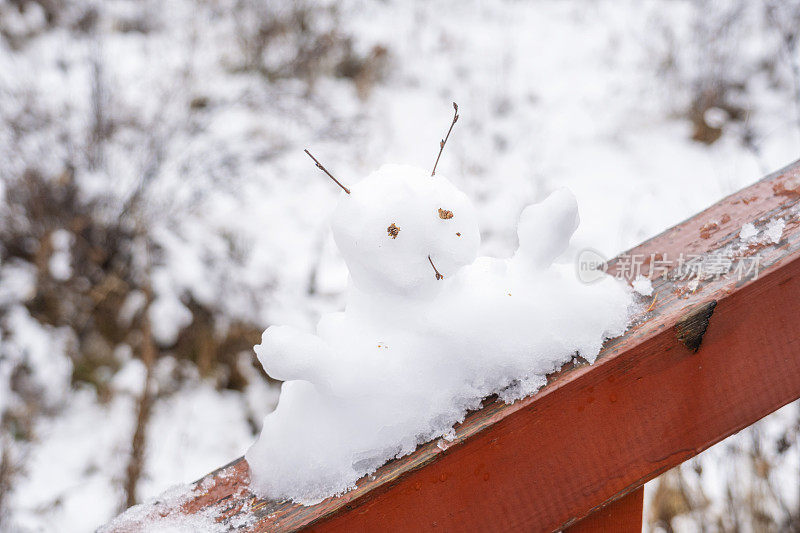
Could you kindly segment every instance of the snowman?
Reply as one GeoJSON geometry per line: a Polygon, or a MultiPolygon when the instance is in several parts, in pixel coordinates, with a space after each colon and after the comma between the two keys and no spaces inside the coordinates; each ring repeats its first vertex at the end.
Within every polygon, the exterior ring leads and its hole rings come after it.
{"type": "MultiPolygon", "coordinates": [[[[313,334],[283,325],[266,329],[256,353],[267,374],[283,382],[278,408],[265,417],[260,438],[247,453],[253,492],[265,497],[314,503],[352,488],[358,480],[392,458],[411,453],[421,442],[452,434],[452,427],[487,396],[497,393],[508,402],[533,393],[545,383],[545,376],[578,354],[592,362],[605,338],[622,333],[628,322],[629,291],[610,278],[593,285],[582,284],[569,266],[552,264],[566,249],[579,221],[576,198],[566,189],[557,190],[542,202],[524,209],[518,229],[519,247],[511,259],[477,257],[480,239],[475,209],[467,196],[441,175],[406,165],[385,165],[348,189],[315,159],[315,163],[343,189],[332,220],[333,236],[350,272],[345,310],[323,316],[313,334]]],[[[457,111],[447,135],[440,145],[440,154],[458,117],[457,111]]]]}

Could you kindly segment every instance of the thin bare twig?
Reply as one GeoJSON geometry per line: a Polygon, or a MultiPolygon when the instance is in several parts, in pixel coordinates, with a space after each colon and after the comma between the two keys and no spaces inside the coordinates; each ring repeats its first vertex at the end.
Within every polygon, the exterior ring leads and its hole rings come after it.
{"type": "Polygon", "coordinates": [[[453,128],[455,124],[459,118],[458,111],[458,105],[453,101],[454,112],[454,116],[445,138],[440,141],[440,149],[438,154],[432,171],[431,176],[435,176],[435,171],[444,148],[446,143],[453,128]]]}
{"type": "Polygon", "coordinates": [[[124,484],[125,500],[125,506],[130,507],[138,503],[136,494],[138,484],[144,468],[144,456],[147,437],[147,429],[152,411],[154,400],[153,380],[154,368],[157,357],[157,349],[152,336],[151,325],[148,314],[149,307],[152,301],[152,291],[148,285],[145,289],[146,305],[142,314],[142,322],[141,357],[146,369],[144,385],[137,403],[136,425],[131,444],[131,453],[126,470],[126,476],[124,484]]]}
{"type": "Polygon", "coordinates": [[[338,185],[349,195],[350,194],[350,190],[336,179],[314,156],[310,153],[308,149],[304,149],[305,153],[315,162],[316,166],[320,169],[326,174],[338,185]]]}
{"type": "Polygon", "coordinates": [[[429,261],[435,272],[436,279],[439,280],[443,279],[444,277],[438,270],[434,264],[429,254],[428,257],[429,261]]]}
{"type": "Polygon", "coordinates": [[[656,303],[658,297],[658,293],[656,293],[653,297],[653,299],[651,303],[646,312],[648,312],[649,313],[654,307],[656,303]]]}
{"type": "Polygon", "coordinates": [[[3,447],[0,447],[0,516],[1,516],[8,512],[5,507],[6,497],[12,487],[13,479],[16,470],[11,463],[11,454],[3,439],[0,443],[3,447]]]}

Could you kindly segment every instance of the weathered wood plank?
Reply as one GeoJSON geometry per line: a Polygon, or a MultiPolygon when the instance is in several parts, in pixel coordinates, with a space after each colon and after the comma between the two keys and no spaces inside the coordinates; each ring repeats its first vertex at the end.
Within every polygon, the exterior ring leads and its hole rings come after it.
{"type": "Polygon", "coordinates": [[[641,253],[645,267],[691,254],[759,260],[759,273],[740,280],[734,275],[692,283],[689,279],[653,279],[657,299],[625,335],[607,343],[595,365],[572,364],[552,377],[549,384],[536,395],[509,406],[490,398],[457,428],[455,442],[429,442],[410,455],[387,464],[351,492],[313,506],[259,500],[247,490],[248,466],[242,458],[198,481],[181,511],[211,513],[230,527],[247,517],[246,531],[290,531],[306,527],[320,531],[492,530],[554,530],[567,527],[601,507],[637,490],[642,484],[800,396],[800,163],[796,163],[735,194],[609,262],[609,273],[622,273],[629,265],[627,259],[641,253]],[[787,223],[779,242],[739,247],[738,234],[743,223],[752,222],[759,226],[779,216],[787,223]]]}

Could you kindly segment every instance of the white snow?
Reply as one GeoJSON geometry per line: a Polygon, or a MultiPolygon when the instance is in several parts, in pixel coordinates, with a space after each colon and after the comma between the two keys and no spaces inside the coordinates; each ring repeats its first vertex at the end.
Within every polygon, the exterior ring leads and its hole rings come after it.
{"type": "Polygon", "coordinates": [[[777,243],[780,241],[786,222],[781,218],[777,218],[775,219],[771,219],[767,224],[765,231],[769,242],[773,243],[777,243]]]}
{"type": "Polygon", "coordinates": [[[176,341],[181,329],[191,323],[192,317],[191,313],[187,307],[181,302],[177,295],[168,293],[158,296],[148,308],[149,318],[152,325],[152,331],[155,339],[159,344],[168,346],[173,344],[176,341]]]}
{"type": "Polygon", "coordinates": [[[634,291],[643,296],[651,296],[653,292],[652,282],[647,278],[640,275],[633,281],[632,286],[634,291]]]}
{"type": "Polygon", "coordinates": [[[135,424],[135,402],[128,395],[120,395],[109,405],[99,404],[89,390],[80,390],[73,393],[58,417],[41,419],[35,430],[40,440],[39,445],[26,452],[30,454],[26,475],[18,481],[9,496],[17,527],[22,531],[92,531],[119,511],[119,502],[123,495],[120,486],[113,480],[124,479],[129,437],[135,424]],[[37,501],[55,502],[46,506],[30,505],[37,501]],[[91,445],[86,444],[86,435],[91,435],[91,445]]]}
{"type": "Polygon", "coordinates": [[[183,514],[179,511],[181,505],[190,498],[193,493],[193,486],[186,484],[181,484],[172,487],[156,498],[130,508],[109,523],[99,528],[98,533],[130,532],[153,533],[208,533],[223,532],[228,530],[226,525],[216,521],[214,516],[209,513],[199,512],[191,515],[183,514]]]}
{"type": "MultiPolygon", "coordinates": [[[[182,328],[191,323],[192,313],[181,300],[179,291],[173,282],[172,274],[165,269],[158,269],[153,275],[154,290],[157,295],[148,308],[148,313],[154,338],[159,344],[169,346],[175,342],[182,328]]],[[[121,311],[125,311],[124,307],[121,311]]]]}
{"type": "Polygon", "coordinates": [[[742,227],[739,236],[740,240],[747,242],[751,241],[756,235],[757,235],[758,231],[752,223],[745,223],[742,227]]]}
{"type": "Polygon", "coordinates": [[[786,222],[783,218],[775,218],[769,220],[764,224],[760,222],[759,225],[762,229],[758,229],[753,223],[746,223],[743,225],[739,235],[740,240],[747,244],[776,244],[780,241],[786,222]]]}
{"type": "MultiPolygon", "coordinates": [[[[150,441],[146,450],[148,461],[139,491],[143,494],[157,494],[165,489],[165,480],[194,480],[243,454],[248,446],[248,440],[252,439],[251,430],[242,416],[244,409],[241,396],[232,391],[216,391],[210,383],[200,383],[199,385],[188,387],[180,395],[172,397],[156,405],[149,428],[157,438],[150,441]],[[193,425],[176,424],[175,421],[185,419],[203,421],[193,425]],[[180,449],[184,452],[177,458],[169,452],[174,449],[180,449]]],[[[272,407],[274,402],[266,404],[272,407]]]]}
{"type": "Polygon", "coordinates": [[[358,479],[392,458],[410,453],[422,442],[452,435],[452,426],[494,392],[509,402],[534,392],[545,383],[545,377],[578,354],[593,363],[605,338],[621,334],[627,326],[630,293],[625,284],[608,276],[595,284],[581,284],[571,265],[553,263],[566,250],[579,222],[576,198],[566,189],[557,190],[541,203],[525,207],[518,226],[519,247],[511,259],[477,257],[479,237],[473,206],[448,180],[408,166],[385,165],[341,196],[332,223],[333,234],[352,275],[345,311],[322,316],[315,335],[289,326],[268,327],[256,352],[267,374],[284,382],[277,409],[265,417],[260,439],[245,455],[251,468],[251,488],[264,497],[312,503],[352,488],[358,479]],[[433,265],[445,278],[438,280],[433,265]]]}
{"type": "Polygon", "coordinates": [[[14,306],[7,314],[3,326],[7,331],[4,341],[5,357],[1,359],[8,359],[12,362],[19,362],[35,376],[37,383],[41,384],[41,398],[46,405],[57,405],[63,401],[68,392],[63,389],[62,383],[68,382],[72,372],[72,362],[66,354],[70,341],[70,332],[65,328],[55,328],[44,326],[34,319],[26,309],[14,306]]]}
{"type": "Polygon", "coordinates": [[[69,279],[72,274],[70,248],[74,240],[74,236],[69,232],[65,230],[57,230],[51,236],[51,241],[53,248],[53,253],[49,260],[48,267],[53,277],[58,280],[64,280],[69,279]]]}

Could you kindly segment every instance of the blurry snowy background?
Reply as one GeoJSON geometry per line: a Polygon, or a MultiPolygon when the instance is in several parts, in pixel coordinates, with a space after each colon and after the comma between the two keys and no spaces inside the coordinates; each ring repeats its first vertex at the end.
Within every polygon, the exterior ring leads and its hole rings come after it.
{"type": "MultiPolygon", "coordinates": [[[[794,1],[583,1],[305,2],[238,0],[0,0],[0,531],[90,531],[126,507],[241,456],[255,437],[262,417],[274,407],[278,388],[259,371],[251,347],[270,323],[309,324],[340,305],[347,277],[325,222],[339,192],[302,153],[307,146],[347,184],[387,161],[431,167],[456,100],[462,115],[438,168],[473,198],[479,208],[484,253],[502,255],[514,249],[516,218],[524,205],[565,184],[578,195],[583,222],[573,248],[591,246],[613,256],[800,156],[800,2],[794,1]]],[[[647,486],[647,527],[669,531],[774,531],[800,528],[798,405],[792,405],[647,486]]]]}

